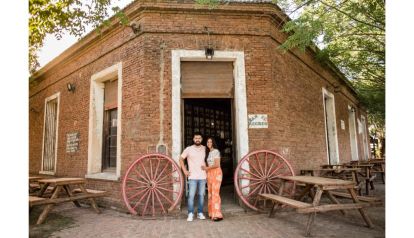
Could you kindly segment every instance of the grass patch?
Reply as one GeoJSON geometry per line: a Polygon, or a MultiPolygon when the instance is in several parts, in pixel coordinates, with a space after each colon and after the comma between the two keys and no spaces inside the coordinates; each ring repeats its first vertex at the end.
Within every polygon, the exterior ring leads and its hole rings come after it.
{"type": "Polygon", "coordinates": [[[65,229],[75,227],[75,222],[73,218],[60,215],[51,211],[43,223],[44,224],[36,225],[36,221],[43,210],[43,207],[36,207],[29,213],[29,237],[32,238],[49,237],[53,233],[65,229]]]}

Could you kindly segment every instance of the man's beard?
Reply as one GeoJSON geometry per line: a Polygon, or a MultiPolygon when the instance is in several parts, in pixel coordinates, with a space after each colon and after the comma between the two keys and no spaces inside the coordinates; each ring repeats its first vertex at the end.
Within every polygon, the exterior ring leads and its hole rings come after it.
{"type": "Polygon", "coordinates": [[[197,141],[196,140],[195,145],[199,146],[201,143],[202,142],[197,141]]]}

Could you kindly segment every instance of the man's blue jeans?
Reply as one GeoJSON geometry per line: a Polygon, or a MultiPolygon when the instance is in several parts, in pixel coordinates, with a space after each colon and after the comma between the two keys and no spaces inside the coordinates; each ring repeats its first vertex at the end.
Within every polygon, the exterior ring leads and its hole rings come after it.
{"type": "Polygon", "coordinates": [[[188,213],[193,213],[194,215],[194,199],[197,188],[198,186],[198,213],[202,213],[203,212],[204,200],[205,189],[206,181],[205,179],[189,179],[188,184],[189,182],[189,188],[188,207],[188,213]]]}

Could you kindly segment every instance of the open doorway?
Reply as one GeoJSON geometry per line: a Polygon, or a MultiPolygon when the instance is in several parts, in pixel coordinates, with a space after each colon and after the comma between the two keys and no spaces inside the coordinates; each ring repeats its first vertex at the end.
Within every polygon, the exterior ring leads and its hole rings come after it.
{"type": "Polygon", "coordinates": [[[223,173],[223,179],[220,191],[220,195],[222,200],[222,205],[235,204],[234,185],[233,181],[234,173],[234,169],[237,165],[235,161],[233,140],[234,136],[233,124],[232,99],[213,99],[209,98],[197,99],[184,99],[183,124],[183,146],[184,148],[193,144],[193,132],[200,132],[203,136],[203,140],[202,144],[206,146],[206,139],[209,137],[214,137],[221,155],[221,166],[223,173]]]}

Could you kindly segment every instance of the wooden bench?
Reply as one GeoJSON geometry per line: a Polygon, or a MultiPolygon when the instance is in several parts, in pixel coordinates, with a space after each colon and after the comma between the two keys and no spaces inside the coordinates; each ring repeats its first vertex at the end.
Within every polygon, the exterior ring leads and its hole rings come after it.
{"type": "MultiPolygon", "coordinates": [[[[376,197],[361,196],[357,196],[358,200],[360,201],[367,202],[378,203],[378,205],[382,205],[382,200],[376,197]]],[[[331,191],[331,194],[335,196],[340,197],[352,199],[351,195],[349,193],[345,193],[341,192],[331,191]]]]}
{"type": "Polygon", "coordinates": [[[269,214],[269,217],[272,217],[275,207],[278,203],[290,206],[297,209],[311,207],[312,205],[308,203],[303,202],[292,199],[278,195],[272,194],[258,194],[265,199],[271,200],[273,203],[273,205],[269,214]]]}

